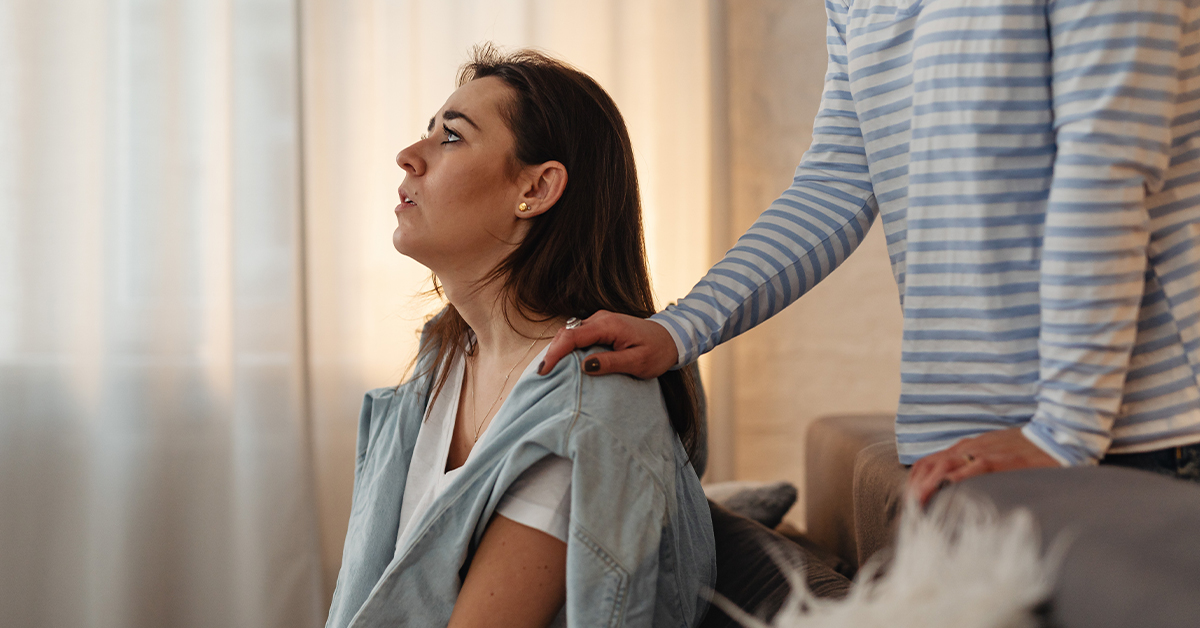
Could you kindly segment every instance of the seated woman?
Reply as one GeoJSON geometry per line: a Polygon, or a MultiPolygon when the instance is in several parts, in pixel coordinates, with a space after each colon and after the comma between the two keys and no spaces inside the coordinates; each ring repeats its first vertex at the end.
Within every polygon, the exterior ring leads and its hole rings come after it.
{"type": "Polygon", "coordinates": [[[704,592],[716,579],[710,512],[690,460],[696,433],[696,401],[682,371],[654,380],[582,376],[581,362],[600,349],[578,351],[542,379],[534,374],[550,338],[570,321],[604,309],[648,317],[654,311],[642,237],[639,192],[631,144],[622,118],[611,98],[588,76],[535,52],[503,56],[486,46],[460,74],[458,88],[429,122],[428,133],[396,157],[405,172],[393,241],[397,250],[430,268],[449,306],[425,325],[413,377],[399,386],[368,392],[361,410],[351,519],[327,627],[440,626],[697,626],[706,609],[704,592]]]}

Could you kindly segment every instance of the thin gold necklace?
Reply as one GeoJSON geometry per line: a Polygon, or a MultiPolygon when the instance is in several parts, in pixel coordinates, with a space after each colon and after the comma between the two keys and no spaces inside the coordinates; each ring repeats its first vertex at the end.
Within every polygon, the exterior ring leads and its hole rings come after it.
{"type": "MultiPolygon", "coordinates": [[[[509,380],[516,367],[521,364],[538,341],[546,339],[545,333],[555,322],[551,321],[539,335],[535,337],[529,346],[512,366],[504,378],[500,392],[492,403],[484,417],[485,422],[503,396],[509,380]]],[[[476,376],[470,376],[471,390],[472,418],[474,433],[473,443],[477,443],[480,435],[482,423],[478,421],[477,411],[476,376]]]]}

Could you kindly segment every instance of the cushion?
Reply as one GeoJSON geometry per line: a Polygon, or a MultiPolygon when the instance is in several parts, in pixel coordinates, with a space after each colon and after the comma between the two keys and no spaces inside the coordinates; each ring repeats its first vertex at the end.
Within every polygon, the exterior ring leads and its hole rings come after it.
{"type": "Polygon", "coordinates": [[[692,376],[695,388],[694,392],[697,403],[696,432],[694,458],[690,461],[698,477],[703,478],[707,468],[708,449],[707,399],[698,362],[694,362],[685,367],[692,376]]]}
{"type": "Polygon", "coordinates": [[[789,482],[781,481],[771,483],[738,481],[711,484],[704,487],[706,495],[710,500],[739,515],[755,521],[769,528],[776,528],[787,512],[797,500],[797,488],[789,482]]]}
{"type": "MultiPolygon", "coordinates": [[[[757,522],[738,515],[710,501],[716,550],[717,572],[716,593],[728,599],[739,607],[768,620],[776,614],[792,590],[777,560],[786,568],[804,571],[806,583],[810,590],[819,597],[842,598],[849,589],[850,581],[836,572],[804,547],[794,543],[757,522]]],[[[740,626],[716,606],[711,606],[700,626],[707,628],[740,626]]]]}
{"type": "Polygon", "coordinates": [[[1063,534],[1069,542],[1050,609],[1053,625],[1063,628],[1112,628],[1132,626],[1188,626],[1200,621],[1200,510],[1200,485],[1137,470],[1104,466],[1063,469],[1037,469],[997,473],[969,479],[947,489],[938,499],[952,498],[956,491],[977,492],[993,500],[1002,510],[1022,506],[1030,509],[1040,524],[1045,542],[1063,534]]]}

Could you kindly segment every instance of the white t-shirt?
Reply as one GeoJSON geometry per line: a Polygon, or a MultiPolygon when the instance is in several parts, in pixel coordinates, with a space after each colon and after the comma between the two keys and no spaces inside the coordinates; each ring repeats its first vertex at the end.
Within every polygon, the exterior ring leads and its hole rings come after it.
{"type": "MultiPolygon", "coordinates": [[[[401,508],[397,549],[404,545],[410,532],[409,524],[418,514],[426,510],[463,467],[445,471],[464,379],[465,358],[460,354],[453,362],[441,392],[428,408],[417,437],[407,479],[401,508]]],[[[549,455],[528,468],[508,489],[497,508],[498,513],[516,522],[544,532],[566,543],[569,526],[572,464],[570,460],[556,455],[549,455]]],[[[525,368],[518,380],[531,376],[544,357],[545,348],[525,368]]],[[[562,610],[551,627],[566,626],[562,610]]],[[[490,425],[481,434],[475,446],[489,438],[490,425]]],[[[497,411],[497,415],[507,403],[507,398],[497,411]]]]}

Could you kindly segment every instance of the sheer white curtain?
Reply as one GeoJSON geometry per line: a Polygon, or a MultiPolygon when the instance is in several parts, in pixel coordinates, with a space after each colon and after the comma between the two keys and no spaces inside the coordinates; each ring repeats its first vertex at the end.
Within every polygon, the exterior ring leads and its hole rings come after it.
{"type": "Polygon", "coordinates": [[[6,0],[0,3],[0,435],[0,625],[21,627],[312,626],[321,624],[319,545],[312,487],[305,392],[297,16],[292,0],[86,1],[6,0]]]}
{"type": "Polygon", "coordinates": [[[397,382],[415,349],[415,334],[425,314],[439,305],[416,298],[428,274],[390,248],[395,190],[402,177],[393,160],[452,91],[455,72],[476,42],[540,46],[590,72],[611,92],[627,117],[639,161],[656,292],[666,300],[685,292],[707,267],[709,211],[708,25],[703,0],[408,0],[2,0],[0,4],[0,625],[28,627],[311,626],[322,624],[339,563],[349,505],[357,411],[363,390],[397,382]]]}

